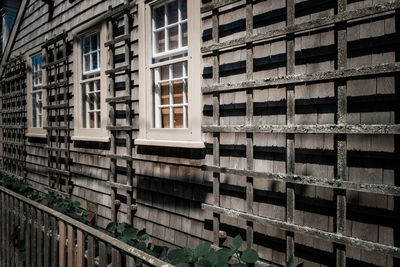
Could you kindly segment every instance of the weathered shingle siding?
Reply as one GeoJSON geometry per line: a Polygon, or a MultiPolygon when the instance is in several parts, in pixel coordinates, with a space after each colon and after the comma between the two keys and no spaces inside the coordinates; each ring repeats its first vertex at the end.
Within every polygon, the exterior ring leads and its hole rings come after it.
{"type": "MultiPolygon", "coordinates": [[[[194,246],[201,240],[213,240],[212,226],[213,214],[200,208],[202,203],[213,204],[213,174],[202,170],[201,165],[213,165],[213,133],[204,132],[203,139],[207,146],[204,150],[138,146],[134,148],[135,185],[139,207],[135,215],[135,227],[146,229],[156,243],[171,246],[194,246]]],[[[30,1],[14,44],[10,57],[26,53],[43,45],[46,40],[64,31],[68,32],[108,10],[108,5],[117,6],[124,0],[102,1],[88,0],[56,1],[50,22],[48,6],[41,1],[30,1]]],[[[399,57],[399,11],[391,11],[381,15],[347,22],[347,69],[396,62],[399,57]]],[[[346,79],[347,91],[347,110],[346,119],[348,124],[399,124],[399,73],[380,75],[346,79]]],[[[346,136],[347,150],[347,178],[354,182],[399,185],[399,141],[396,135],[348,135],[346,136]]],[[[399,246],[399,199],[391,196],[352,191],[346,191],[347,205],[346,235],[384,244],[399,246]]],[[[73,192],[71,198],[79,200],[86,208],[86,200],[98,203],[98,224],[105,228],[111,217],[110,189],[106,184],[109,174],[110,160],[104,156],[109,153],[109,146],[75,141],[71,147],[73,192]]],[[[323,27],[294,33],[294,75],[333,71],[337,68],[337,28],[333,23],[323,27]]],[[[337,140],[334,134],[294,134],[295,174],[333,179],[337,176],[337,140]]],[[[302,83],[294,85],[295,125],[333,124],[337,122],[337,89],[333,80],[302,83]]],[[[330,232],[335,232],[336,208],[335,189],[314,186],[294,185],[295,197],[294,223],[330,232]]],[[[287,76],[287,36],[284,34],[276,38],[255,42],[252,48],[254,80],[287,76]]],[[[254,155],[254,172],[287,173],[287,142],[285,133],[253,133],[254,155]]],[[[254,108],[253,125],[287,125],[287,94],[285,85],[253,89],[254,108]]],[[[254,178],[254,214],[286,221],[286,187],[284,182],[254,178]]],[[[275,264],[284,264],[286,248],[286,231],[254,223],[254,246],[261,258],[275,264]]],[[[334,247],[331,242],[296,233],[294,237],[297,260],[308,266],[332,265],[335,261],[334,247]]],[[[283,29],[286,24],[286,0],[253,1],[254,34],[283,29]]],[[[246,36],[246,1],[242,0],[219,9],[219,34],[221,43],[246,36]]],[[[233,83],[246,81],[246,45],[219,51],[219,67],[220,83],[233,83]]],[[[36,188],[42,191],[47,184],[47,154],[44,149],[46,139],[27,138],[27,177],[36,188]]],[[[246,133],[220,133],[220,166],[235,169],[246,169],[246,133]]],[[[246,89],[219,93],[221,125],[246,125],[246,89]]],[[[246,211],[246,177],[221,173],[221,207],[246,211]]],[[[336,1],[296,0],[294,24],[299,24],[335,15],[336,1]]],[[[347,246],[346,250],[348,266],[355,266],[367,263],[382,266],[395,266],[397,262],[392,257],[347,246]]],[[[133,53],[132,61],[133,103],[136,124],[139,116],[138,90],[138,45],[135,40],[131,45],[133,53]]],[[[245,237],[246,222],[221,215],[221,228],[229,234],[224,246],[238,233],[245,237]]],[[[202,125],[213,125],[213,94],[204,93],[202,98],[203,110],[202,125]]],[[[213,57],[206,51],[203,55],[203,86],[213,85],[213,57]]],[[[209,12],[203,14],[202,27],[203,47],[212,44],[212,18],[209,12]]],[[[391,1],[348,1],[346,11],[356,10],[391,1]]],[[[127,207],[122,203],[118,219],[123,221],[127,207]]],[[[134,24],[137,24],[137,9],[132,9],[134,24]]],[[[137,39],[137,27],[133,27],[132,39],[137,39]]],[[[123,143],[117,150],[124,155],[125,149],[123,143]]],[[[70,71],[75,63],[70,55],[70,71]]],[[[117,181],[125,181],[122,171],[117,181]]],[[[138,136],[134,130],[133,139],[138,136]]]]}

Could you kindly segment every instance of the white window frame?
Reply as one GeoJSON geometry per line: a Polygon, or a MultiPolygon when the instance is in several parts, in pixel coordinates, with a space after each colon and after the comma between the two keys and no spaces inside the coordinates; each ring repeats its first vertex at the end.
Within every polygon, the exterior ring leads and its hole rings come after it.
{"type": "MultiPolygon", "coordinates": [[[[107,39],[107,34],[106,23],[94,20],[85,24],[74,30],[71,34],[73,38],[74,63],[73,67],[74,77],[74,134],[71,140],[104,142],[109,142],[110,138],[110,134],[106,127],[109,121],[108,114],[109,108],[105,101],[108,96],[107,76],[106,76],[105,72],[107,68],[107,50],[104,44],[107,39]],[[85,100],[83,94],[83,86],[89,82],[97,81],[95,80],[99,80],[100,88],[100,110],[93,110],[93,112],[100,111],[101,124],[101,128],[86,128],[88,124],[84,125],[84,120],[89,124],[88,117],[84,117],[84,104],[88,109],[88,104],[85,100]],[[83,70],[84,58],[82,43],[82,38],[88,35],[96,34],[94,33],[99,32],[98,45],[99,43],[99,49],[91,52],[99,53],[98,61],[98,69],[94,70],[86,71],[83,70]],[[83,79],[83,75],[91,75],[96,77],[90,77],[83,79]]],[[[97,126],[97,122],[95,118],[95,122],[97,126]]]]}
{"type": "Polygon", "coordinates": [[[46,90],[42,88],[45,79],[44,75],[44,71],[40,70],[34,68],[33,63],[33,59],[38,56],[42,55],[42,62],[41,69],[43,65],[43,56],[41,50],[36,50],[26,56],[27,68],[27,131],[26,136],[30,137],[34,137],[45,138],[47,135],[47,131],[43,127],[45,123],[47,116],[46,112],[44,108],[46,101],[46,90]],[[33,117],[35,106],[34,108],[33,101],[34,97],[40,95],[41,95],[42,110],[36,109],[36,122],[41,119],[42,124],[40,127],[34,126],[33,117]],[[34,72],[38,71],[41,76],[41,82],[37,83],[33,78],[34,72]]]}
{"type": "Polygon", "coordinates": [[[164,53],[153,54],[154,42],[153,34],[152,11],[154,7],[168,3],[169,1],[154,1],[138,0],[139,36],[139,137],[135,140],[135,144],[144,145],[179,147],[200,148],[204,147],[201,136],[201,118],[202,120],[201,101],[202,97],[201,92],[201,69],[202,65],[201,52],[201,28],[200,1],[187,0],[187,18],[188,44],[187,48],[180,48],[169,51],[175,54],[187,52],[187,56],[174,59],[168,60],[168,64],[187,62],[187,75],[188,79],[187,98],[187,105],[188,115],[186,128],[155,128],[154,103],[152,70],[158,67],[165,65],[165,62],[153,63],[154,57],[166,56],[164,53]]]}

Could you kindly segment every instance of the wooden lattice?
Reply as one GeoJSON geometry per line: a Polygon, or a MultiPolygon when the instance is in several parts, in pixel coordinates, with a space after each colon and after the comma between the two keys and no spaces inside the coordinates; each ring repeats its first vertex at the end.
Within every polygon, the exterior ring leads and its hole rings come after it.
{"type": "Polygon", "coordinates": [[[400,71],[400,62],[357,68],[347,68],[347,21],[366,17],[372,15],[382,15],[389,11],[399,10],[400,2],[387,3],[379,6],[352,11],[346,11],[347,0],[338,0],[335,15],[300,24],[295,24],[295,0],[286,0],[286,27],[253,35],[253,1],[246,0],[246,36],[220,43],[219,34],[219,10],[239,0],[228,0],[226,1],[213,1],[202,8],[202,13],[212,17],[212,43],[202,47],[202,53],[213,58],[213,84],[202,87],[203,94],[213,94],[213,125],[203,125],[202,131],[213,134],[213,165],[204,166],[205,170],[213,172],[213,205],[203,203],[202,208],[213,213],[213,222],[214,244],[219,246],[221,237],[225,237],[226,233],[220,231],[220,215],[247,221],[246,236],[247,246],[252,247],[254,238],[253,223],[276,227],[286,231],[286,259],[295,254],[294,234],[304,234],[335,243],[336,266],[346,266],[346,245],[366,250],[374,251],[400,258],[400,248],[346,236],[346,191],[350,190],[396,196],[400,196],[400,187],[395,185],[373,184],[364,184],[348,181],[346,172],[347,162],[347,135],[352,134],[365,135],[369,134],[396,135],[400,134],[400,125],[351,125],[346,123],[347,103],[346,82],[351,78],[395,73],[400,71]],[[329,26],[334,28],[337,41],[336,68],[332,71],[300,75],[295,75],[295,33],[314,30],[323,26],[329,26]],[[295,134],[311,134],[333,134],[335,138],[335,150],[337,162],[335,168],[335,179],[329,179],[295,174],[295,134]],[[295,85],[322,81],[334,81],[337,110],[335,124],[311,125],[295,125],[295,85]],[[294,220],[295,202],[296,197],[294,184],[321,186],[333,189],[337,212],[334,233],[296,224],[294,220]],[[253,170],[254,152],[253,133],[278,133],[286,135],[286,173],[266,173],[253,170]],[[261,80],[253,80],[253,43],[273,40],[279,38],[286,38],[286,76],[261,80]],[[286,182],[286,219],[281,220],[255,215],[253,211],[253,177],[286,182]],[[253,101],[253,90],[264,90],[279,86],[286,89],[286,125],[253,125],[254,99],[253,101]],[[220,165],[220,133],[246,133],[246,169],[227,168],[220,165]],[[246,201],[245,212],[221,207],[220,198],[220,173],[239,175],[246,178],[246,201]],[[240,49],[246,49],[246,79],[243,83],[220,83],[220,54],[222,49],[240,49]],[[246,125],[221,125],[220,116],[220,94],[235,91],[246,91],[246,125]]]}
{"type": "Polygon", "coordinates": [[[72,97],[71,88],[68,81],[68,46],[67,35],[63,33],[46,42],[42,47],[43,59],[43,68],[44,76],[43,87],[46,91],[46,106],[43,107],[46,111],[46,119],[47,125],[43,128],[47,130],[47,145],[46,147],[48,159],[48,185],[47,189],[68,196],[71,192],[71,174],[70,169],[72,162],[70,154],[70,148],[71,140],[70,136],[72,129],[70,126],[72,117],[70,113],[71,108],[70,101],[72,97]]]}
{"type": "Polygon", "coordinates": [[[110,125],[106,126],[111,133],[111,145],[109,157],[111,162],[109,180],[107,183],[111,188],[111,208],[112,220],[117,222],[117,215],[121,202],[118,198],[118,190],[123,191],[123,195],[126,197],[127,211],[127,219],[128,223],[133,223],[133,213],[137,208],[134,195],[135,195],[133,184],[134,171],[132,164],[132,122],[133,112],[132,108],[131,77],[131,62],[130,58],[131,50],[131,29],[132,21],[130,13],[131,6],[128,0],[125,0],[124,5],[115,9],[109,8],[109,16],[106,18],[108,22],[107,26],[108,36],[108,40],[105,44],[108,50],[109,69],[105,72],[108,76],[110,97],[105,100],[110,106],[110,125]],[[117,173],[119,168],[117,162],[125,162],[126,178],[126,183],[119,182],[117,173]],[[116,67],[115,58],[117,48],[123,48],[124,52],[124,62],[118,67],[116,67]],[[121,136],[125,141],[126,152],[124,154],[117,151],[117,139],[121,136]],[[123,14],[122,21],[124,32],[119,35],[113,30],[117,28],[118,23],[121,19],[121,13],[123,14]],[[122,77],[124,81],[122,87],[116,88],[117,76],[122,77]],[[125,114],[125,119],[121,126],[117,121],[118,114],[125,114]]]}
{"type": "Polygon", "coordinates": [[[1,111],[2,125],[2,148],[3,170],[16,175],[24,179],[26,176],[26,151],[25,142],[26,120],[26,63],[23,56],[17,56],[7,62],[4,66],[4,73],[1,83],[0,81],[1,91],[1,99],[2,107],[1,111]]]}

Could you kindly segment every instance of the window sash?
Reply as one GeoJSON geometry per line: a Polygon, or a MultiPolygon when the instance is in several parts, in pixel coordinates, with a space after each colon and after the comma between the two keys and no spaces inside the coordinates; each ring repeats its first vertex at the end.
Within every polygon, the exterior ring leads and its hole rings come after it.
{"type": "Polygon", "coordinates": [[[101,81],[99,77],[95,79],[90,79],[86,81],[81,82],[82,98],[82,128],[92,129],[96,129],[101,128],[101,81]],[[93,109],[91,106],[91,97],[93,97],[93,109]],[[93,84],[93,89],[94,90],[90,91],[90,84],[93,84]],[[92,122],[92,117],[93,119],[93,125],[92,122]]]}
{"type": "Polygon", "coordinates": [[[88,75],[98,73],[100,70],[100,32],[90,34],[86,35],[81,38],[81,42],[82,64],[82,74],[84,75],[88,75]],[[89,51],[87,52],[84,51],[85,47],[84,46],[85,40],[88,40],[89,44],[89,51]],[[96,47],[94,49],[93,47],[92,36],[93,36],[96,35],[97,41],[96,47]],[[97,63],[97,67],[93,69],[93,59],[95,56],[97,63]],[[86,65],[88,63],[89,68],[87,70],[86,65]],[[89,58],[89,62],[87,62],[87,57],[89,58]]]}
{"type": "MultiPolygon", "coordinates": [[[[182,44],[183,35],[182,32],[182,25],[187,24],[188,19],[186,18],[182,19],[182,7],[181,2],[187,0],[178,0],[178,21],[168,24],[168,4],[175,1],[169,1],[153,7],[152,10],[152,58],[155,59],[163,57],[169,55],[182,53],[188,50],[188,43],[184,47],[182,44]],[[168,29],[178,26],[178,43],[177,48],[169,50],[169,33],[168,29]],[[156,29],[155,22],[155,9],[159,8],[164,7],[164,25],[156,29]],[[164,31],[164,52],[156,52],[156,34],[164,31]]],[[[187,31],[187,25],[186,28],[187,31]]]]}
{"type": "Polygon", "coordinates": [[[40,55],[33,56],[32,59],[32,90],[37,90],[41,88],[42,86],[42,54],[38,54],[40,55]]]}
{"type": "Polygon", "coordinates": [[[41,91],[33,92],[32,93],[32,128],[43,128],[43,108],[42,89],[41,91]]]}

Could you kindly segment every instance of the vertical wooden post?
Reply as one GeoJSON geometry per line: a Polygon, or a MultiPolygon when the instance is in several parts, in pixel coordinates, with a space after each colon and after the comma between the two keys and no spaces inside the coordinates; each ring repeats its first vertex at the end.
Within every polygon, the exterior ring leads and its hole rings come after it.
{"type": "Polygon", "coordinates": [[[58,223],[59,227],[59,262],[58,266],[61,267],[66,267],[66,229],[65,224],[64,222],[60,220],[58,223]]]}
{"type": "MultiPolygon", "coordinates": [[[[217,7],[212,10],[212,33],[213,43],[219,43],[219,11],[217,7]]],[[[216,132],[213,135],[213,166],[220,166],[220,133],[216,132]]],[[[220,206],[220,174],[214,171],[213,176],[213,197],[215,206],[220,206]]],[[[220,215],[216,213],[213,213],[213,226],[214,244],[218,246],[220,245],[220,215]]],[[[214,125],[220,125],[220,116],[219,112],[220,104],[220,99],[219,93],[214,93],[213,98],[213,121],[214,125]]],[[[217,85],[220,81],[219,68],[219,53],[216,49],[213,53],[213,83],[217,85]]],[[[212,2],[216,2],[215,0],[212,2]]]]}
{"type": "Polygon", "coordinates": [[[68,259],[67,264],[68,267],[74,267],[76,263],[74,262],[75,258],[75,235],[73,226],[69,225],[67,227],[68,235],[68,239],[67,248],[68,252],[67,259],[68,259]]]}
{"type": "Polygon", "coordinates": [[[50,265],[49,258],[50,260],[50,238],[49,234],[50,228],[49,221],[49,217],[47,213],[44,213],[44,248],[45,250],[43,264],[44,267],[49,267],[50,265]]]}
{"type": "MultiPolygon", "coordinates": [[[[346,180],[347,178],[346,172],[347,164],[347,139],[345,134],[335,136],[335,145],[337,153],[336,178],[340,180],[346,180]]],[[[337,70],[345,69],[347,65],[347,29],[346,23],[340,23],[335,27],[337,30],[337,70]]],[[[336,201],[336,233],[346,235],[346,190],[334,190],[334,193],[336,201]]],[[[337,124],[346,124],[347,104],[347,86],[345,80],[340,80],[335,83],[337,103],[337,124]]],[[[336,264],[337,267],[346,267],[346,246],[339,244],[335,244],[336,264]]],[[[346,11],[347,0],[337,0],[337,13],[341,14],[346,11]]]]}
{"type": "Polygon", "coordinates": [[[95,246],[94,237],[90,235],[88,237],[88,247],[87,266],[89,267],[93,267],[95,266],[94,262],[95,254],[95,246]]]}
{"type": "MultiPolygon", "coordinates": [[[[286,134],[286,152],[287,156],[286,163],[286,172],[289,174],[293,174],[295,170],[295,145],[294,134],[286,134]]],[[[294,185],[290,183],[286,183],[286,221],[292,224],[294,220],[295,198],[295,194],[294,185]]],[[[295,67],[295,55],[294,34],[286,34],[287,62],[287,75],[293,75],[295,67]]],[[[289,84],[286,88],[287,106],[287,125],[294,125],[295,109],[295,103],[294,86],[289,84]]],[[[286,261],[292,256],[294,257],[294,233],[292,232],[286,231],[286,261]]],[[[294,25],[295,11],[295,0],[286,0],[287,8],[287,19],[286,26],[289,27],[294,25]]]]}
{"type": "Polygon", "coordinates": [[[37,243],[36,247],[37,251],[37,265],[39,266],[43,266],[43,255],[45,250],[43,250],[43,233],[42,229],[43,221],[43,214],[40,210],[36,210],[37,214],[37,243]]]}
{"type": "MultiPolygon", "coordinates": [[[[254,188],[253,190],[253,177],[246,177],[246,212],[253,215],[254,188]]],[[[246,90],[246,124],[250,126],[253,125],[254,102],[253,95],[253,89],[246,90]]],[[[253,133],[246,133],[246,152],[247,170],[253,170],[254,166],[253,159],[254,158],[253,151],[253,133]]],[[[253,80],[253,43],[246,43],[246,76],[247,80],[253,80]]],[[[246,0],[246,37],[252,36],[253,32],[253,5],[252,0],[246,0]]],[[[251,221],[247,221],[246,234],[247,248],[251,248],[253,244],[253,237],[254,233],[253,224],[251,221]]]]}
{"type": "Polygon", "coordinates": [[[83,233],[82,230],[78,229],[77,230],[77,259],[76,266],[79,267],[84,267],[85,265],[85,261],[84,263],[85,257],[84,259],[85,249],[85,238],[83,233]]]}

